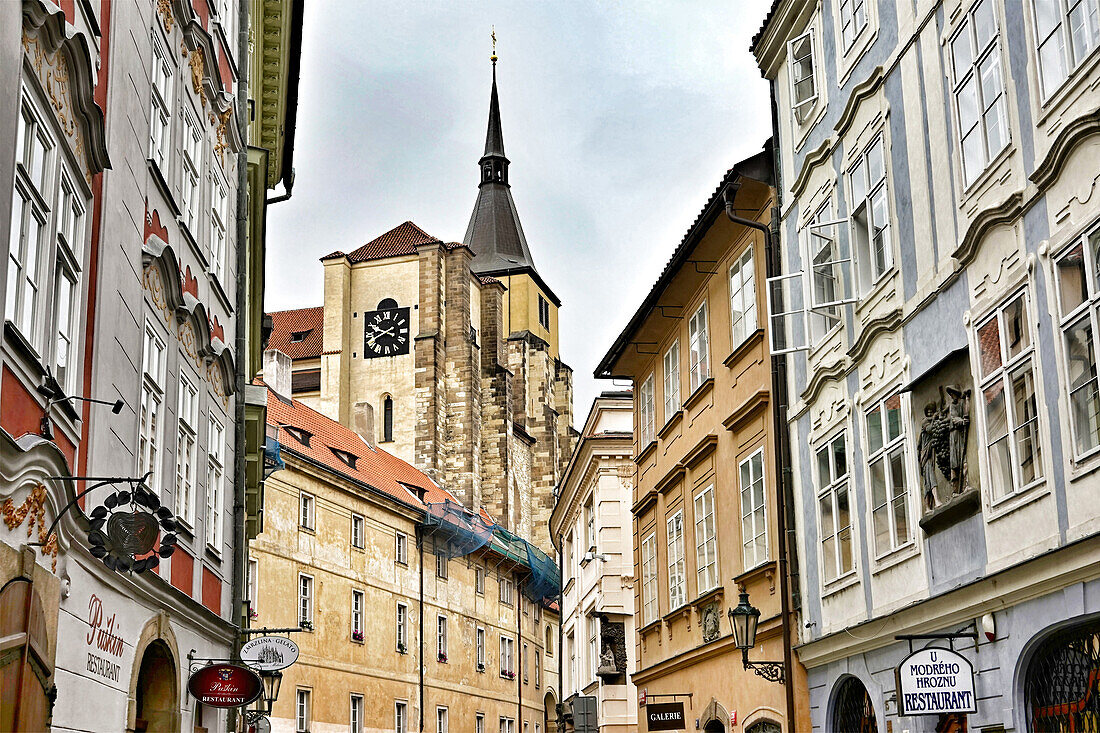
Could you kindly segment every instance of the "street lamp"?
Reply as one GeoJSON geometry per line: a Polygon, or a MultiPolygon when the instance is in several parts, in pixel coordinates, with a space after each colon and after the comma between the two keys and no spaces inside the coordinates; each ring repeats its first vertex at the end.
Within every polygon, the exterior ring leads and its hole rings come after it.
{"type": "Polygon", "coordinates": [[[748,660],[748,650],[755,646],[756,635],[760,611],[749,603],[749,595],[743,590],[740,594],[739,605],[735,608],[728,610],[728,616],[736,647],[742,650],[743,669],[751,669],[758,675],[770,681],[784,683],[784,662],[765,661],[755,662],[748,660]]]}
{"type": "Polygon", "coordinates": [[[264,688],[264,701],[266,705],[266,713],[270,715],[273,708],[273,704],[278,697],[281,685],[282,675],[281,671],[273,671],[260,673],[264,688]]]}

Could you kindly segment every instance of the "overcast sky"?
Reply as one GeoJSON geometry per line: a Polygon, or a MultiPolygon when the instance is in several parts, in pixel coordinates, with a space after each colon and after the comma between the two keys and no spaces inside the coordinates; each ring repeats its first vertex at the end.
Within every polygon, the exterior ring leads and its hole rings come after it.
{"type": "Polygon", "coordinates": [[[462,241],[476,196],[479,158],[483,151],[490,89],[490,25],[496,28],[502,124],[513,195],[537,269],[560,299],[561,357],[575,370],[575,421],[580,427],[595,396],[613,383],[592,378],[593,370],[654,283],[663,266],[732,163],[758,152],[770,133],[768,90],[747,47],[766,14],[767,0],[635,2],[432,2],[413,0],[361,3],[356,13],[350,0],[307,0],[294,161],[296,180],[292,198],[269,209],[266,309],[277,310],[322,304],[323,277],[318,258],[334,250],[349,251],[408,219],[443,241],[462,241]]]}

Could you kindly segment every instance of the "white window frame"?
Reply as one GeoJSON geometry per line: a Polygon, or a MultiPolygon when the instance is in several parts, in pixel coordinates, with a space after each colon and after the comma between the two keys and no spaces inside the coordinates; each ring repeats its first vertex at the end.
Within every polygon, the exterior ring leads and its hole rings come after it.
{"type": "Polygon", "coordinates": [[[449,714],[447,706],[436,706],[436,733],[449,733],[449,714]]]}
{"type": "Polygon", "coordinates": [[[1090,229],[1075,237],[1051,259],[1053,270],[1052,278],[1056,284],[1067,418],[1071,428],[1072,442],[1071,454],[1073,463],[1078,464],[1100,452],[1100,365],[1097,341],[1100,330],[1100,278],[1097,273],[1097,250],[1100,246],[1100,225],[1093,225],[1090,229]],[[1074,269],[1083,273],[1083,280],[1077,284],[1076,293],[1070,292],[1061,266],[1079,251],[1080,265],[1074,269]],[[1088,340],[1084,342],[1071,336],[1079,326],[1088,330],[1088,340]],[[1084,372],[1075,375],[1074,363],[1087,364],[1084,372]],[[1093,422],[1091,426],[1082,424],[1089,420],[1093,422]],[[1084,442],[1091,437],[1091,445],[1084,442]]]}
{"type": "Polygon", "coordinates": [[[890,200],[888,148],[885,141],[885,133],[879,131],[858,155],[856,161],[846,173],[851,209],[848,217],[849,233],[849,247],[857,275],[858,289],[861,299],[892,270],[894,263],[891,204],[890,200]],[[881,175],[873,178],[872,163],[877,152],[881,157],[881,175]],[[881,261],[876,261],[876,237],[881,237],[881,261]],[[880,217],[884,217],[885,224],[876,229],[880,217]],[[862,214],[864,224],[856,223],[862,214]],[[856,237],[861,230],[865,236],[856,237]]]}
{"type": "Polygon", "coordinates": [[[800,124],[805,124],[816,107],[816,103],[820,95],[819,91],[818,66],[816,56],[816,44],[814,28],[810,27],[804,32],[787,43],[791,97],[791,105],[796,121],[800,124]],[[807,81],[812,88],[805,98],[800,99],[799,85],[807,81]]]}
{"type": "Polygon", "coordinates": [[[181,368],[179,379],[177,402],[176,480],[175,515],[189,527],[194,527],[195,517],[195,497],[197,485],[197,453],[199,410],[199,392],[194,380],[188,377],[181,368]]]}
{"type": "Polygon", "coordinates": [[[704,298],[689,320],[689,393],[693,393],[710,377],[709,354],[709,340],[707,302],[704,298]]]}
{"type": "MultiPolygon", "coordinates": [[[[1087,7],[1098,13],[1098,0],[1085,0],[1074,3],[1067,0],[1032,0],[1031,5],[1033,27],[1035,31],[1035,61],[1038,81],[1044,103],[1053,97],[1095,51],[1100,43],[1100,32],[1094,24],[1090,47],[1081,49],[1074,46],[1071,12],[1085,8],[1084,17],[1087,23],[1089,16],[1087,7]],[[1056,58],[1060,66],[1056,77],[1047,76],[1043,55],[1046,44],[1055,44],[1050,47],[1058,55],[1048,58],[1052,61],[1056,58]],[[1040,27],[1041,16],[1038,6],[1041,2],[1045,5],[1056,5],[1057,20],[1048,27],[1040,27]]],[[[1094,17],[1093,24],[1098,20],[1094,17]]]]}
{"type": "Polygon", "coordinates": [[[475,593],[478,595],[484,595],[485,591],[485,569],[479,565],[475,565],[475,593]]]}
{"type": "Polygon", "coordinates": [[[809,349],[808,316],[806,306],[806,273],[801,270],[766,278],[766,301],[770,351],[773,355],[786,354],[809,349]],[[783,296],[783,303],[778,302],[779,296],[783,296]]]}
{"type": "Polygon", "coordinates": [[[394,727],[395,733],[408,733],[408,704],[404,701],[395,701],[394,706],[394,727]]]}
{"type": "Polygon", "coordinates": [[[407,551],[408,545],[407,538],[407,534],[400,532],[395,532],[395,562],[402,565],[408,565],[407,551]]]}
{"type": "Polygon", "coordinates": [[[1044,461],[1046,453],[1043,441],[1041,376],[1038,361],[1034,355],[1037,326],[1031,313],[1030,294],[1028,288],[1020,288],[1002,300],[994,310],[974,326],[980,398],[978,407],[981,444],[985,459],[985,482],[989,489],[991,503],[996,505],[1045,481],[1044,461]],[[1008,311],[1015,303],[1020,305],[1028,342],[1014,354],[1010,354],[1008,311]],[[991,436],[987,409],[989,402],[998,392],[1003,399],[1007,433],[1003,436],[991,436]],[[999,486],[994,479],[994,445],[1007,441],[1011,486],[999,486]],[[1030,371],[1032,416],[1019,414],[1020,404],[1015,397],[1016,381],[1030,371]],[[997,354],[998,364],[985,365],[984,339],[995,335],[990,331],[983,337],[983,331],[996,323],[997,354]],[[1021,434],[1025,434],[1033,449],[1032,464],[1034,474],[1029,480],[1022,473],[1021,434]]]}
{"type": "Polygon", "coordinates": [[[167,173],[167,163],[170,158],[172,122],[176,105],[174,96],[175,68],[169,60],[172,56],[164,48],[159,32],[154,28],[152,34],[153,56],[151,78],[151,99],[149,156],[163,173],[167,173]]]}
{"type": "Polygon", "coordinates": [[[514,586],[512,580],[508,578],[501,577],[498,584],[499,590],[499,603],[509,606],[512,606],[514,602],[514,586]]]}
{"type": "Polygon", "coordinates": [[[594,616],[590,614],[587,618],[589,640],[588,641],[588,658],[590,669],[590,676],[593,680],[597,679],[597,673],[599,665],[599,620],[594,616]]]}
{"type": "Polygon", "coordinates": [[[364,516],[353,512],[351,515],[351,544],[353,548],[360,549],[364,549],[365,545],[365,520],[364,516]]]}
{"type": "Polygon", "coordinates": [[[669,606],[670,611],[676,610],[686,603],[686,566],[684,554],[683,521],[683,512],[681,509],[667,519],[666,525],[667,533],[668,562],[669,606]]]}
{"type": "Polygon", "coordinates": [[[298,606],[299,626],[306,624],[312,625],[314,616],[314,604],[315,584],[313,576],[305,573],[298,573],[298,606]]]}
{"type": "Polygon", "coordinates": [[[743,572],[760,566],[770,559],[770,550],[768,538],[767,496],[768,490],[764,457],[764,448],[763,446],[739,462],[738,471],[740,493],[743,572]]]}
{"type": "Polygon", "coordinates": [[[438,551],[435,553],[436,567],[436,578],[440,580],[447,580],[449,577],[449,569],[448,565],[449,561],[448,557],[445,551],[443,552],[438,551]]]}
{"type": "Polygon", "coordinates": [[[515,733],[515,723],[514,719],[502,716],[500,718],[500,727],[499,729],[500,733],[515,733]]]}
{"type": "Polygon", "coordinates": [[[314,495],[308,492],[300,491],[299,510],[300,523],[299,528],[302,528],[315,531],[316,527],[316,499],[314,495]]]}
{"type": "Polygon", "coordinates": [[[162,497],[162,445],[167,347],[164,339],[148,321],[145,327],[143,346],[143,372],[139,429],[138,472],[141,476],[152,473],[145,485],[162,497]]]}
{"type": "Polygon", "coordinates": [[[839,18],[838,23],[838,32],[840,36],[840,46],[842,53],[847,53],[855,44],[867,27],[869,23],[867,7],[867,1],[874,2],[874,0],[839,0],[838,7],[839,18]]]}
{"type": "Polygon", "coordinates": [[[646,378],[641,385],[639,393],[639,452],[655,440],[655,409],[654,376],[651,372],[646,378]]]}
{"type": "Polygon", "coordinates": [[[815,471],[817,475],[817,509],[822,576],[826,587],[856,572],[856,556],[854,536],[851,519],[852,515],[852,501],[850,481],[850,461],[848,453],[848,433],[845,428],[814,448],[815,471]],[[842,494],[847,505],[848,525],[841,525],[837,508],[842,494]],[[829,476],[822,476],[819,469],[821,451],[828,451],[829,476]],[[844,462],[844,472],[840,474],[835,459],[835,445],[841,443],[841,452],[844,462]],[[843,553],[839,551],[846,537],[850,567],[844,568],[843,553]],[[834,561],[829,568],[827,544],[832,539],[834,546],[834,561]],[[822,509],[827,498],[830,508],[830,517],[828,522],[822,509]]]}
{"type": "Polygon", "coordinates": [[[308,733],[311,722],[311,689],[296,688],[295,713],[296,733],[308,733]]]}
{"type": "Polygon", "coordinates": [[[863,413],[864,424],[866,493],[868,500],[871,533],[876,562],[913,544],[913,521],[911,485],[918,486],[919,476],[914,476],[910,470],[909,446],[905,415],[910,414],[908,393],[892,392],[863,413]],[[903,484],[899,495],[893,470],[893,461],[900,461],[903,484]],[[883,495],[877,495],[875,478],[876,466],[881,464],[883,495]],[[896,408],[898,421],[896,436],[891,434],[890,411],[896,408]],[[879,523],[884,523],[887,529],[885,546],[880,544],[878,530],[879,523]],[[898,523],[900,509],[904,523],[904,532],[898,523]],[[878,422],[879,428],[874,427],[873,421],[878,422]]]}
{"type": "Polygon", "coordinates": [[[697,581],[697,595],[701,595],[719,586],[718,549],[716,526],[714,485],[710,484],[693,497],[695,533],[697,581]]]}
{"type": "Polygon", "coordinates": [[[408,650],[408,605],[399,601],[396,605],[395,620],[395,647],[399,653],[406,653],[408,650]],[[400,650],[404,647],[404,651],[400,650]]]}
{"type": "Polygon", "coordinates": [[[250,558],[247,565],[247,579],[249,595],[248,598],[250,616],[258,615],[258,591],[259,587],[258,560],[250,558]]]}
{"type": "Polygon", "coordinates": [[[475,733],[485,733],[484,726],[485,721],[485,717],[483,713],[477,712],[475,718],[475,733]]]}
{"type": "Polygon", "coordinates": [[[657,564],[656,537],[655,532],[651,532],[641,543],[642,605],[642,625],[644,626],[656,621],[659,613],[658,604],[658,587],[657,564]]]}
{"type": "Polygon", "coordinates": [[[999,22],[993,0],[979,0],[966,13],[957,31],[948,44],[952,84],[952,92],[960,160],[965,186],[970,186],[1010,142],[1006,107],[1007,103],[1001,54],[999,22]],[[988,20],[992,25],[992,35],[983,43],[978,37],[979,11],[988,13],[988,20]],[[997,146],[989,139],[992,129],[1000,129],[1001,143],[997,146]],[[963,118],[964,110],[972,106],[973,120],[968,127],[963,118]],[[975,136],[979,148],[970,148],[967,141],[975,136]],[[979,158],[969,163],[968,150],[977,154],[979,158]],[[964,98],[972,100],[970,105],[964,104],[964,98]],[[962,52],[969,53],[969,59],[962,57],[962,52]],[[995,80],[988,76],[991,72],[997,76],[995,80]]]}
{"type": "Polygon", "coordinates": [[[839,239],[836,235],[838,226],[848,220],[834,218],[831,195],[820,204],[806,225],[806,261],[810,264],[806,284],[808,294],[810,331],[816,343],[841,325],[842,314],[841,305],[858,302],[858,298],[849,294],[849,284],[854,276],[851,240],[847,252],[842,251],[839,239]]]}
{"type": "Polygon", "coordinates": [[[514,674],[514,648],[515,640],[510,636],[501,633],[499,640],[500,654],[500,677],[506,677],[510,674],[514,674]]]}
{"type": "Polygon", "coordinates": [[[350,693],[350,699],[349,722],[349,733],[363,733],[364,696],[356,693],[350,693]]]}
{"type": "Polygon", "coordinates": [[[221,285],[228,285],[226,277],[228,252],[229,188],[215,166],[210,168],[210,187],[211,191],[210,214],[210,269],[221,285]]]}
{"type": "Polygon", "coordinates": [[[437,661],[444,663],[449,659],[448,654],[448,617],[439,613],[437,616],[437,661]]]}
{"type": "Polygon", "coordinates": [[[197,223],[198,210],[201,204],[204,160],[203,155],[203,142],[202,129],[191,110],[185,110],[182,115],[182,135],[180,165],[180,207],[182,220],[194,238],[198,238],[197,223]]]}
{"type": "MultiPolygon", "coordinates": [[[[54,376],[66,394],[72,394],[77,390],[78,356],[76,349],[79,321],[78,313],[82,311],[81,302],[81,279],[88,201],[63,162],[59,174],[59,188],[56,223],[56,246],[52,316],[53,341],[50,360],[54,376]]],[[[63,160],[64,156],[59,153],[58,158],[63,160]]]]}
{"type": "Polygon", "coordinates": [[[680,398],[679,341],[675,339],[662,357],[663,401],[664,410],[663,419],[666,423],[680,410],[681,402],[680,398]]]}
{"type": "Polygon", "coordinates": [[[485,628],[477,625],[475,633],[476,656],[475,661],[479,671],[484,671],[486,664],[486,632],[485,628]]]}
{"type": "Polygon", "coordinates": [[[594,550],[597,545],[597,532],[596,521],[595,496],[590,496],[588,501],[585,506],[585,537],[586,551],[594,550]]]}
{"type": "Polygon", "coordinates": [[[357,632],[362,635],[363,633],[363,617],[365,598],[363,590],[353,589],[351,601],[351,632],[353,636],[357,632]]]}
{"type": "Polygon", "coordinates": [[[225,453],[225,430],[222,424],[212,412],[208,416],[208,442],[207,499],[206,534],[207,544],[220,554],[222,548],[223,532],[225,453]]]}
{"type": "Polygon", "coordinates": [[[756,280],[754,247],[751,243],[736,259],[729,269],[731,338],[731,346],[735,349],[745,342],[759,328],[756,295],[756,280]]]}

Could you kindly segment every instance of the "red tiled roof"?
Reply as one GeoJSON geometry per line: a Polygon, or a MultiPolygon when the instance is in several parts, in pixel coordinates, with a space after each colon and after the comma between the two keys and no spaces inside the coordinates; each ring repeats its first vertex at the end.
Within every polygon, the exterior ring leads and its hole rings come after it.
{"type": "Polygon", "coordinates": [[[417,245],[440,241],[410,221],[406,221],[346,255],[339,251],[333,253],[321,259],[325,260],[346,256],[349,261],[353,263],[396,256],[415,254],[417,245]]]}
{"type": "Polygon", "coordinates": [[[447,501],[458,502],[455,497],[435,484],[428,476],[413,466],[378,447],[371,449],[357,433],[295,400],[288,404],[268,388],[267,409],[267,424],[280,427],[279,442],[285,448],[320,464],[336,473],[369,485],[408,505],[423,508],[424,504],[447,501]],[[287,426],[311,433],[308,446],[297,440],[287,426]],[[354,469],[334,453],[333,448],[356,456],[354,469]],[[425,490],[423,503],[402,483],[425,490]]]}
{"type": "Polygon", "coordinates": [[[322,352],[323,328],[323,306],[269,313],[272,319],[272,328],[267,348],[280,350],[292,359],[318,358],[322,352]],[[294,340],[297,333],[301,340],[294,340]]]}

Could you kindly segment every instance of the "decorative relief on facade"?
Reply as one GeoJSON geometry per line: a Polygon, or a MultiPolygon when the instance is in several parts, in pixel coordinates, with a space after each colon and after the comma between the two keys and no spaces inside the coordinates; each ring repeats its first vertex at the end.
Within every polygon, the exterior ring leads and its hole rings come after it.
{"type": "Polygon", "coordinates": [[[86,181],[90,184],[91,174],[87,167],[83,135],[76,119],[76,110],[73,103],[68,64],[64,54],[59,49],[47,54],[38,35],[30,35],[24,30],[22,44],[27,57],[35,70],[44,91],[54,111],[60,128],[69,140],[77,159],[81,164],[86,181]]]}
{"type": "Polygon", "coordinates": [[[10,497],[6,499],[0,509],[5,524],[10,531],[17,530],[29,516],[30,521],[27,525],[27,537],[33,536],[34,528],[38,527],[38,541],[44,544],[42,548],[43,553],[52,557],[51,571],[56,572],[57,556],[57,533],[51,533],[47,539],[46,533],[48,528],[45,519],[45,505],[47,497],[47,490],[45,486],[38,483],[27,496],[18,508],[10,497]]]}
{"type": "Polygon", "coordinates": [[[188,319],[178,328],[178,335],[181,346],[184,352],[197,368],[202,369],[202,362],[199,354],[196,335],[193,323],[188,319]]]}
{"type": "Polygon", "coordinates": [[[883,346],[883,352],[879,358],[875,358],[874,354],[868,356],[866,368],[862,372],[860,383],[861,393],[868,394],[874,393],[884,384],[898,375],[902,370],[904,365],[902,352],[901,335],[896,333],[891,335],[883,346]]]}
{"type": "Polygon", "coordinates": [[[223,375],[219,365],[216,361],[212,361],[207,368],[207,378],[213,393],[218,396],[224,408],[228,409],[229,395],[223,375]]]}
{"type": "Polygon", "coordinates": [[[626,673],[627,660],[626,651],[625,626],[623,622],[610,621],[605,617],[600,618],[600,644],[602,649],[597,674],[602,677],[617,677],[626,673]]]}
{"type": "Polygon", "coordinates": [[[194,92],[199,98],[202,105],[205,109],[206,101],[205,92],[203,88],[204,66],[204,55],[201,48],[196,48],[189,56],[189,63],[191,71],[191,76],[192,88],[194,92]]]}
{"type": "Polygon", "coordinates": [[[225,152],[229,147],[227,126],[233,117],[233,109],[231,105],[230,107],[219,115],[212,111],[209,117],[211,124],[215,125],[216,133],[216,141],[213,149],[224,169],[227,163],[225,152]]]}
{"type": "Polygon", "coordinates": [[[157,10],[161,17],[164,29],[166,33],[171,33],[174,24],[174,20],[171,8],[171,0],[157,0],[157,10]]]}
{"type": "Polygon", "coordinates": [[[158,267],[151,263],[145,269],[143,275],[143,280],[145,288],[148,292],[153,305],[161,314],[166,324],[170,323],[170,311],[165,290],[162,276],[158,267]]]}
{"type": "Polygon", "coordinates": [[[817,433],[826,431],[832,428],[834,424],[847,415],[849,405],[844,392],[840,386],[835,383],[825,391],[811,409],[812,419],[811,424],[812,432],[817,433]]]}
{"type": "Polygon", "coordinates": [[[940,402],[929,402],[923,406],[924,418],[921,425],[917,448],[922,490],[927,510],[932,511],[941,502],[937,492],[940,483],[936,472],[945,479],[953,497],[969,489],[967,452],[971,421],[971,390],[949,385],[940,387],[940,402]]]}

